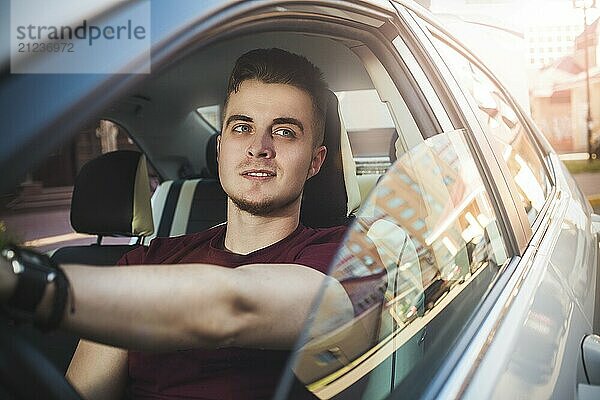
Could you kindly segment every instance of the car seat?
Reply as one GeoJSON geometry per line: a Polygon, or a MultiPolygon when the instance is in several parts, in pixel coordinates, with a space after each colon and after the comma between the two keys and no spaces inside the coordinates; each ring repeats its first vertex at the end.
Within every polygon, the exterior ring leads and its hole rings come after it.
{"type": "MultiPolygon", "coordinates": [[[[86,163],[79,173],[74,186],[71,208],[71,224],[76,232],[98,235],[97,243],[89,245],[63,247],[54,252],[51,258],[58,263],[76,263],[102,266],[115,265],[122,255],[140,245],[101,245],[102,236],[120,236],[141,238],[153,232],[152,215],[150,200],[150,187],[144,154],[133,151],[115,151],[103,155],[86,163]]],[[[20,336],[25,337],[46,356],[60,371],[65,372],[73,355],[79,340],[77,336],[58,330],[44,334],[29,325],[18,326],[20,336]]]]}
{"type": "Polygon", "coordinates": [[[186,178],[164,181],[157,188],[152,198],[152,205],[155,229],[155,234],[149,236],[144,239],[144,245],[148,244],[153,237],[164,237],[175,236],[202,231],[226,221],[227,197],[218,179],[218,172],[216,156],[217,140],[217,134],[210,136],[206,146],[206,160],[207,166],[198,177],[190,179],[186,178]]]}
{"type": "Polygon", "coordinates": [[[328,96],[325,126],[324,144],[327,148],[327,155],[324,163],[319,173],[307,181],[304,190],[301,209],[301,220],[304,225],[315,228],[349,224],[354,213],[360,205],[360,192],[356,174],[356,166],[353,158],[348,135],[339,111],[339,103],[337,97],[333,92],[329,91],[328,96]]]}
{"type": "Polygon", "coordinates": [[[98,239],[95,244],[82,246],[71,246],[60,248],[53,253],[52,259],[59,263],[76,263],[96,265],[115,265],[122,255],[135,248],[138,244],[112,245],[105,245],[100,242],[104,236],[122,237],[135,237],[140,244],[143,237],[150,235],[154,230],[150,197],[150,188],[145,158],[143,154],[135,151],[121,150],[107,153],[85,164],[78,175],[73,190],[70,219],[72,227],[76,232],[97,235],[98,239]]]}

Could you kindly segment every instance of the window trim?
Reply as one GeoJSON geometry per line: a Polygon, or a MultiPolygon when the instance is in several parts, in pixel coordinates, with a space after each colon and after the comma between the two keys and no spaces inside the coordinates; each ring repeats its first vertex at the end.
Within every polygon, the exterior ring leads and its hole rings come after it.
{"type": "MultiPolygon", "coordinates": [[[[519,245],[522,251],[543,223],[544,214],[542,211],[547,208],[547,204],[552,198],[553,189],[556,185],[553,171],[548,164],[548,154],[543,151],[538,140],[531,130],[530,121],[524,117],[522,110],[510,95],[506,89],[480,61],[452,38],[448,36],[437,27],[427,23],[427,28],[430,32],[433,38],[437,39],[457,52],[481,71],[497,87],[519,119],[525,133],[533,145],[536,154],[542,165],[546,176],[551,184],[545,198],[544,203],[534,221],[531,224],[524,210],[515,194],[517,192],[513,186],[514,179],[505,167],[505,163],[503,163],[495,157],[502,171],[505,181],[510,189],[509,192],[518,213],[520,221],[525,233],[525,243],[519,245]]],[[[475,113],[473,106],[466,95],[465,96],[473,113],[475,113]]],[[[485,132],[482,137],[491,145],[485,132]]],[[[483,128],[478,119],[478,124],[483,133],[483,128]]],[[[462,86],[458,84],[459,87],[462,93],[462,86]]]]}
{"type": "Polygon", "coordinates": [[[465,136],[484,182],[485,187],[492,195],[492,204],[500,222],[502,233],[506,239],[507,250],[510,255],[519,254],[523,251],[527,243],[525,229],[522,224],[518,209],[515,204],[513,196],[509,194],[510,185],[505,179],[501,164],[497,162],[491,146],[484,136],[483,132],[469,102],[468,102],[455,78],[442,59],[427,33],[425,28],[420,25],[417,18],[408,12],[406,18],[412,18],[415,24],[420,27],[424,36],[423,41],[428,44],[427,49],[430,58],[430,62],[434,67],[448,94],[448,100],[445,104],[447,111],[456,113],[460,118],[461,129],[465,129],[465,136]],[[465,108],[472,112],[465,114],[465,108]]]}
{"type": "MultiPolygon", "coordinates": [[[[409,63],[408,67],[417,83],[421,89],[440,125],[441,131],[430,133],[433,135],[443,132],[453,130],[455,127],[450,119],[448,114],[435,90],[414,54],[407,45],[405,40],[399,35],[391,41],[405,62],[409,63]]],[[[426,131],[421,134],[428,134],[426,131]]],[[[426,139],[428,136],[423,138],[426,139]]]]}
{"type": "MultiPolygon", "coordinates": [[[[395,44],[396,51],[400,53],[404,59],[406,51],[408,56],[416,61],[417,68],[422,72],[425,77],[423,86],[426,86],[427,91],[421,87],[424,94],[427,93],[434,98],[433,102],[439,102],[444,115],[439,117],[436,113],[436,119],[450,120],[453,127],[452,130],[464,128],[464,124],[459,113],[455,110],[444,107],[445,101],[452,101],[452,96],[434,63],[431,59],[429,50],[424,45],[425,42],[422,30],[414,20],[411,15],[401,8],[394,4],[399,16],[401,23],[395,26],[396,30],[394,35],[389,37],[390,41],[398,40],[402,44],[402,48],[395,44]],[[431,77],[434,79],[427,79],[431,77]]],[[[430,97],[425,98],[430,102],[430,97]]],[[[445,131],[440,130],[437,134],[445,131]]]]}
{"type": "Polygon", "coordinates": [[[555,177],[548,167],[546,159],[550,152],[548,148],[541,143],[535,132],[532,131],[531,121],[526,115],[521,107],[514,99],[510,93],[485,65],[475,56],[459,44],[455,39],[443,32],[438,27],[431,25],[426,26],[430,31],[433,37],[443,42],[456,51],[477,67],[499,89],[509,105],[516,114],[534,146],[537,155],[544,166],[547,175],[553,186],[555,183],[555,177]]]}

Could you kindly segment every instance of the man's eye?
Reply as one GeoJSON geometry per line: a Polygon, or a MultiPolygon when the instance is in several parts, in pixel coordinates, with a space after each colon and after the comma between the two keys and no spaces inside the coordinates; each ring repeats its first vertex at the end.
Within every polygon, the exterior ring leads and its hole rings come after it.
{"type": "Polygon", "coordinates": [[[251,131],[251,129],[249,125],[237,125],[232,128],[232,131],[239,133],[246,133],[251,131]]]}
{"type": "Polygon", "coordinates": [[[289,137],[290,138],[295,137],[295,133],[293,130],[285,128],[281,128],[274,131],[274,134],[277,135],[288,138],[289,137]]]}

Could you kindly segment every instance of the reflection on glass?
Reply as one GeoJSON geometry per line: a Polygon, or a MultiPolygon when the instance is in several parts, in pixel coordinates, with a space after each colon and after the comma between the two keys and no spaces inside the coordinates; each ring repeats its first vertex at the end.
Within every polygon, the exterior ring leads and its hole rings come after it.
{"type": "MultiPolygon", "coordinates": [[[[324,399],[343,394],[346,389],[353,385],[352,398],[382,398],[390,391],[390,355],[396,354],[396,383],[400,382],[412,368],[417,366],[426,350],[420,348],[419,332],[467,287],[473,288],[478,275],[487,276],[483,286],[487,287],[507,255],[491,204],[464,140],[462,130],[431,137],[399,158],[383,178],[359,213],[334,261],[330,274],[344,287],[354,310],[354,318],[333,325],[324,317],[327,308],[324,303],[318,306],[312,316],[305,341],[296,353],[293,371],[303,384],[318,397],[324,399]]],[[[451,341],[454,337],[448,336],[441,339],[451,341]]]]}
{"type": "Polygon", "coordinates": [[[437,47],[447,61],[447,65],[451,68],[475,103],[477,116],[484,130],[495,142],[515,181],[519,197],[532,225],[540,211],[550,188],[550,183],[543,165],[542,161],[536,152],[532,139],[528,136],[515,111],[493,81],[467,59],[443,42],[435,40],[437,47]]]}
{"type": "MultiPolygon", "coordinates": [[[[531,224],[543,206],[546,193],[545,190],[550,186],[541,162],[535,151],[533,144],[527,135],[514,112],[504,99],[503,95],[493,88],[491,80],[481,84],[486,85],[491,97],[496,97],[497,101],[501,106],[501,110],[495,117],[478,115],[481,120],[487,125],[486,130],[491,133],[499,146],[511,174],[514,178],[522,202],[531,224]]],[[[480,83],[484,78],[482,72],[474,70],[471,72],[479,74],[480,83]]]]}

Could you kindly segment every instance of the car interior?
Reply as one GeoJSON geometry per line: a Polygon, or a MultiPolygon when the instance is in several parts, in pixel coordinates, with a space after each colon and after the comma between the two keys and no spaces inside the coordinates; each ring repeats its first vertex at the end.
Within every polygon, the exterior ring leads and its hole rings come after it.
{"type": "MultiPolygon", "coordinates": [[[[239,55],[258,48],[280,48],[304,56],[321,69],[330,88],[324,138],[329,153],[320,173],[306,182],[300,218],[307,227],[349,226],[328,273],[344,287],[355,312],[350,320],[330,314],[319,297],[292,352],[274,399],[303,398],[335,399],[436,398],[450,379],[464,374],[455,396],[474,394],[481,385],[464,386],[477,374],[486,374],[498,353],[488,351],[510,339],[497,330],[515,300],[531,314],[521,321],[536,337],[552,338],[554,327],[542,333],[544,313],[534,315],[535,307],[525,307],[526,272],[535,270],[540,242],[553,227],[550,222],[566,221],[554,210],[567,205],[555,191],[554,178],[545,161],[549,149],[534,133],[520,109],[498,80],[456,38],[402,2],[395,4],[398,15],[392,15],[389,2],[281,2],[247,2],[187,2],[198,14],[159,4],[170,15],[154,16],[151,61],[140,61],[142,55],[115,51],[115,64],[125,69],[122,57],[138,72],[151,64],[151,73],[116,74],[26,75],[7,78],[0,94],[3,101],[18,92],[13,108],[20,111],[3,126],[14,130],[4,151],[10,155],[2,184],[17,183],[30,165],[58,147],[58,142],[84,133],[95,141],[94,157],[83,166],[77,163],[68,171],[70,180],[78,169],[70,205],[70,223],[75,232],[88,235],[93,244],[60,246],[47,253],[55,262],[89,264],[99,268],[115,265],[125,253],[158,237],[170,237],[202,231],[226,221],[227,197],[219,182],[216,149],[229,73],[239,55]],[[95,126],[118,126],[119,146],[104,146],[95,126]],[[56,96],[56,86],[64,84],[64,96],[56,96]],[[95,127],[83,133],[86,122],[95,127]]],[[[21,398],[80,399],[64,375],[80,338],[61,330],[44,333],[29,324],[20,325],[9,319],[6,329],[0,329],[0,398],[21,398]]],[[[529,361],[538,368],[542,359],[526,360],[518,355],[509,358],[521,374],[529,361]]],[[[552,269],[536,269],[547,283],[562,275],[556,262],[552,269]]],[[[121,6],[114,6],[98,19],[120,17],[121,6]]],[[[575,321],[566,307],[561,321],[575,321]]],[[[546,362],[539,377],[551,370],[546,362]]],[[[497,381],[503,389],[512,382],[497,381]]]]}
{"type": "MultiPolygon", "coordinates": [[[[272,31],[223,41],[198,51],[149,79],[132,93],[114,103],[96,117],[114,122],[126,131],[144,154],[126,150],[111,152],[89,162],[82,168],[75,182],[71,207],[71,225],[76,232],[98,236],[97,244],[61,247],[52,252],[52,258],[59,263],[75,262],[93,265],[114,265],[123,254],[140,244],[148,244],[152,238],[159,236],[173,236],[201,231],[224,222],[226,217],[226,196],[219,184],[217,173],[216,142],[219,127],[211,125],[198,110],[206,106],[220,107],[223,101],[229,72],[238,56],[252,49],[278,47],[305,56],[322,70],[331,92],[327,107],[325,144],[328,148],[328,156],[319,174],[308,182],[304,194],[301,218],[305,226],[324,227],[349,223],[367,194],[374,186],[382,173],[357,176],[355,162],[336,93],[374,90],[374,85],[363,63],[353,50],[361,43],[324,36],[272,31]],[[157,171],[161,181],[154,193],[150,193],[146,161],[157,171]],[[115,245],[103,244],[101,239],[111,236],[132,238],[130,244],[115,245]]],[[[60,332],[43,335],[24,327],[26,334],[64,372],[76,347],[77,337],[60,332]]],[[[389,152],[392,129],[384,139],[385,153],[389,152]]]]}
{"type": "MultiPolygon", "coordinates": [[[[401,203],[390,198],[393,194],[400,195],[391,178],[387,185],[378,183],[392,162],[398,159],[396,174],[402,177],[429,168],[427,163],[417,165],[425,139],[443,131],[416,93],[410,72],[382,44],[363,32],[361,39],[323,29],[263,30],[256,33],[228,37],[193,51],[155,72],[133,90],[96,115],[96,119],[111,121],[123,129],[143,153],[119,150],[90,161],[79,173],[74,188],[70,221],[75,231],[98,236],[97,244],[59,248],[51,255],[56,261],[113,266],[125,252],[156,237],[173,236],[200,231],[224,222],[226,217],[226,198],[217,176],[216,140],[220,127],[220,118],[229,72],[240,55],[253,49],[278,47],[305,56],[322,70],[331,92],[327,107],[325,138],[328,154],[320,173],[306,183],[300,220],[309,227],[328,227],[360,220],[355,232],[363,233],[371,249],[398,247],[407,250],[393,256],[393,270],[378,269],[370,256],[361,256],[361,272],[352,271],[348,285],[357,285],[360,306],[367,312],[359,311],[357,320],[317,342],[308,345],[294,372],[308,385],[315,382],[323,388],[323,379],[344,369],[395,329],[399,331],[436,304],[440,296],[466,279],[469,269],[466,252],[462,249],[451,257],[464,259],[462,270],[421,269],[418,258],[430,260],[437,252],[426,250],[424,246],[405,246],[408,236],[397,221],[386,223],[381,213],[386,206],[398,207],[401,203]],[[145,161],[158,173],[160,183],[151,195],[145,161]],[[129,244],[115,245],[102,244],[102,239],[109,236],[131,238],[129,244]],[[372,302],[379,302],[390,298],[391,310],[373,307],[372,302]],[[392,61],[404,67],[397,70],[386,69],[381,60],[392,61]],[[336,343],[348,353],[342,357],[330,352],[336,343]],[[363,290],[364,274],[375,297],[363,290]],[[394,243],[384,239],[391,232],[396,234],[394,243]],[[408,285],[396,283],[402,273],[408,285]],[[371,303],[364,305],[361,296],[368,298],[371,303]],[[370,197],[376,186],[382,190],[370,197]],[[410,266],[398,268],[405,261],[410,266]],[[398,86],[407,89],[399,94],[398,86]]],[[[65,371],[77,343],[77,337],[59,331],[45,335],[23,326],[23,335],[47,355],[60,371],[65,371]]],[[[348,269],[339,258],[348,257],[355,244],[348,244],[347,252],[338,255],[336,271],[341,274],[348,269]]],[[[433,208],[433,199],[419,199],[415,209],[425,212],[433,208]]],[[[417,338],[414,330],[405,334],[414,349],[417,338]]],[[[450,149],[451,142],[427,145],[450,149]]],[[[444,185],[442,199],[449,196],[444,185]]],[[[422,222],[414,229],[426,230],[422,222]]],[[[376,368],[371,365],[361,376],[376,368]]],[[[480,286],[485,289],[489,277],[480,286]]],[[[435,217],[444,213],[440,207],[435,217]]]]}

